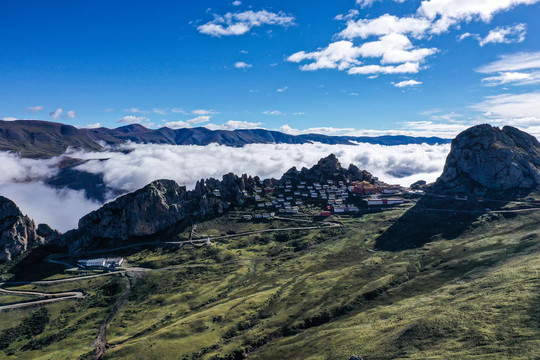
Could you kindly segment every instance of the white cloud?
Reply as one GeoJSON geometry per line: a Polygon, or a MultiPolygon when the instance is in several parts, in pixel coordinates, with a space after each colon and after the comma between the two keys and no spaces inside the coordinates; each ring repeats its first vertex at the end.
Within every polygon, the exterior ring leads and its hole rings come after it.
{"type": "Polygon", "coordinates": [[[282,87],[284,88],[278,88],[276,91],[280,93],[285,92],[287,90],[288,90],[289,87],[287,86],[282,87]]]}
{"type": "Polygon", "coordinates": [[[285,27],[294,25],[295,18],[282,12],[275,13],[264,10],[255,12],[253,11],[249,11],[234,13],[228,13],[222,16],[215,15],[215,19],[205,24],[198,26],[197,28],[200,33],[217,37],[226,36],[241,35],[245,34],[255,27],[259,27],[265,25],[276,25],[285,27]]]}
{"type": "Polygon", "coordinates": [[[540,83],[540,71],[536,71],[532,72],[525,73],[519,72],[503,72],[498,75],[484,78],[481,80],[484,85],[489,86],[496,86],[509,84],[512,85],[527,85],[536,84],[540,83]]]}
{"type": "Polygon", "coordinates": [[[351,9],[347,14],[341,14],[337,15],[334,19],[340,21],[349,20],[354,18],[358,16],[360,13],[359,11],[355,9],[351,9]]]}
{"type": "Polygon", "coordinates": [[[369,65],[357,67],[354,67],[348,70],[348,73],[352,75],[356,74],[360,74],[364,75],[369,74],[395,74],[414,73],[418,73],[420,68],[419,63],[409,63],[402,64],[398,66],[389,66],[369,65]]]}
{"type": "Polygon", "coordinates": [[[279,127],[278,131],[288,134],[293,135],[312,134],[335,135],[346,135],[356,130],[353,128],[345,128],[323,127],[314,127],[301,130],[293,128],[290,125],[286,124],[279,127]]]}
{"type": "Polygon", "coordinates": [[[360,60],[358,60],[361,54],[360,49],[354,46],[352,42],[343,40],[329,44],[325,49],[308,53],[301,51],[291,55],[287,59],[287,61],[297,63],[307,60],[316,60],[309,64],[303,65],[299,68],[303,71],[312,71],[322,69],[335,69],[344,70],[352,66],[361,64],[360,60]]]}
{"type": "Polygon", "coordinates": [[[132,108],[125,109],[124,112],[132,113],[143,114],[148,114],[148,111],[144,111],[136,107],[130,107],[132,108]]]}
{"type": "Polygon", "coordinates": [[[540,68],[540,51],[538,52],[522,52],[513,54],[505,55],[500,56],[498,60],[483,66],[476,70],[479,72],[482,73],[490,73],[510,71],[517,71],[531,69],[535,69],[540,68]]]}
{"type": "Polygon", "coordinates": [[[58,230],[63,232],[76,228],[79,219],[90,212],[99,208],[102,204],[86,199],[83,191],[77,191],[69,189],[58,190],[47,186],[40,182],[34,182],[30,183],[0,183],[0,193],[4,196],[15,202],[21,211],[38,223],[45,223],[58,230]]]}
{"type": "Polygon", "coordinates": [[[422,84],[423,83],[415,80],[405,80],[407,81],[402,81],[394,84],[395,87],[401,88],[408,87],[412,87],[417,86],[422,84]]]}
{"type": "Polygon", "coordinates": [[[199,124],[204,123],[210,121],[211,117],[211,116],[206,115],[202,115],[200,116],[196,116],[198,117],[188,120],[187,119],[187,123],[192,124],[199,124]]]}
{"type": "Polygon", "coordinates": [[[514,7],[522,4],[527,5],[534,4],[540,1],[540,0],[423,0],[417,13],[434,22],[431,31],[436,34],[447,31],[449,27],[463,21],[470,21],[479,19],[487,23],[491,21],[493,15],[499,12],[506,11],[514,7]]]}
{"type": "MultiPolygon", "coordinates": [[[[324,69],[334,69],[346,71],[350,74],[405,73],[417,73],[420,69],[419,65],[428,57],[437,53],[440,49],[423,47],[412,43],[410,39],[430,41],[432,37],[448,31],[450,27],[464,21],[481,20],[488,23],[496,12],[506,11],[520,4],[530,5],[540,1],[538,0],[424,0],[414,14],[401,16],[385,14],[375,18],[363,18],[356,20],[360,13],[354,9],[347,14],[337,15],[336,20],[347,20],[347,27],[334,37],[343,40],[331,42],[327,47],[310,52],[299,51],[289,56],[287,61],[299,63],[305,61],[312,61],[299,67],[303,71],[312,71],[324,69]],[[369,64],[360,60],[367,58],[380,58],[380,64],[369,64]],[[379,39],[355,45],[352,41],[359,38],[365,40],[372,37],[379,39]],[[386,64],[399,64],[395,67],[383,66],[386,64]]],[[[526,31],[525,24],[518,24],[514,26],[494,28],[483,40],[478,34],[465,33],[458,37],[460,41],[470,37],[478,40],[482,46],[491,43],[506,43],[523,41],[526,31]]],[[[358,0],[357,4],[364,7],[372,4],[377,0],[358,0]]]]}
{"type": "Polygon", "coordinates": [[[63,110],[62,108],[58,108],[53,112],[49,113],[50,117],[55,120],[59,119],[62,115],[63,114],[63,110]]]}
{"type": "Polygon", "coordinates": [[[279,116],[284,115],[281,111],[277,110],[267,110],[262,113],[265,115],[270,115],[279,116]]]}
{"type": "Polygon", "coordinates": [[[167,178],[172,179],[191,188],[198,179],[212,177],[220,178],[224,174],[229,173],[257,175],[262,178],[279,177],[292,166],[299,168],[313,166],[321,158],[333,153],[339,158],[343,166],[353,163],[361,168],[369,171],[383,180],[393,183],[397,182],[407,185],[421,178],[432,182],[441,172],[447,155],[450,148],[449,144],[437,146],[419,145],[385,146],[366,144],[357,145],[293,144],[255,144],[237,148],[214,144],[206,146],[140,145],[131,144],[125,146],[130,152],[104,153],[75,153],[71,155],[86,159],[100,159],[107,156],[107,161],[91,160],[80,166],[81,170],[104,175],[105,182],[111,187],[128,191],[137,189],[156,179],[167,178]],[[397,173],[406,177],[396,178],[397,173]]]}
{"type": "Polygon", "coordinates": [[[112,112],[115,110],[111,108],[107,108],[103,110],[106,112],[112,112]]]}
{"type": "Polygon", "coordinates": [[[477,34],[475,34],[467,32],[462,34],[459,37],[459,41],[463,41],[464,39],[471,38],[475,39],[479,41],[481,41],[481,39],[479,35],[477,34]]]}
{"type": "Polygon", "coordinates": [[[440,111],[429,112],[422,115],[429,115],[433,121],[426,121],[404,122],[398,129],[382,130],[346,128],[324,127],[314,127],[300,130],[292,127],[286,124],[276,130],[289,134],[296,135],[313,133],[318,134],[338,136],[346,136],[361,137],[366,136],[373,137],[391,135],[399,135],[417,137],[439,137],[447,139],[453,138],[460,132],[469,127],[486,121],[482,120],[479,122],[467,121],[461,120],[460,114],[436,114],[440,111]]]}
{"type": "Polygon", "coordinates": [[[5,121],[14,121],[19,120],[18,118],[14,117],[3,117],[2,120],[5,121]]]}
{"type": "Polygon", "coordinates": [[[494,86],[510,84],[511,85],[528,85],[540,83],[540,52],[531,52],[529,53],[520,53],[502,56],[497,60],[491,63],[485,65],[476,70],[477,72],[484,73],[497,74],[482,79],[482,83],[487,86],[494,86]]]}
{"type": "Polygon", "coordinates": [[[216,115],[220,113],[213,110],[201,109],[197,109],[192,111],[192,114],[197,115],[202,115],[200,116],[207,115],[216,115]]]}
{"type": "Polygon", "coordinates": [[[186,114],[186,112],[181,108],[174,108],[170,110],[171,112],[176,113],[186,114]]]}
{"type": "Polygon", "coordinates": [[[232,5],[235,6],[239,6],[243,3],[241,1],[237,0],[236,0],[232,2],[232,5]]]}
{"type": "Polygon", "coordinates": [[[40,160],[26,158],[22,158],[17,154],[6,152],[0,152],[0,182],[19,182],[41,180],[51,177],[57,173],[57,165],[62,159],[58,157],[54,157],[50,159],[40,160]]]}
{"type": "MultiPolygon", "coordinates": [[[[382,0],[356,0],[356,4],[359,5],[364,8],[367,7],[371,6],[377,1],[384,1],[382,0]]],[[[406,1],[407,0],[392,0],[395,2],[402,3],[406,1]]]]}
{"type": "Polygon", "coordinates": [[[166,114],[167,116],[167,109],[159,108],[153,108],[153,113],[154,113],[165,116],[166,114]]]}
{"type": "Polygon", "coordinates": [[[504,94],[486,97],[486,99],[480,103],[473,105],[472,108],[478,111],[484,112],[484,116],[495,118],[512,119],[521,118],[536,118],[539,124],[540,122],[540,92],[528,92],[530,93],[514,94],[504,94]]]}
{"type": "Polygon", "coordinates": [[[381,57],[381,64],[392,64],[410,62],[422,62],[427,57],[436,53],[438,50],[434,48],[415,48],[408,38],[404,35],[396,33],[381,36],[378,41],[368,42],[362,44],[359,49],[361,56],[366,57],[381,57]]]}
{"type": "Polygon", "coordinates": [[[514,26],[498,27],[490,31],[488,35],[479,42],[481,46],[491,43],[504,43],[508,44],[511,43],[522,42],[525,40],[526,30],[526,24],[518,24],[514,26]]]}
{"type": "Polygon", "coordinates": [[[38,112],[44,110],[44,107],[42,106],[30,106],[32,107],[28,107],[27,110],[31,112],[38,112]]]}
{"type": "Polygon", "coordinates": [[[72,119],[76,118],[76,112],[72,110],[68,111],[67,111],[64,116],[65,118],[72,119]]]}
{"type": "Polygon", "coordinates": [[[237,62],[234,65],[235,68],[244,69],[251,68],[252,66],[252,64],[249,64],[245,62],[241,61],[237,62]]]}
{"type": "MultiPolygon", "coordinates": [[[[206,146],[186,146],[143,144],[125,144],[119,148],[130,151],[121,152],[103,152],[89,153],[78,150],[68,152],[66,156],[91,160],[79,166],[80,170],[102,175],[108,186],[125,191],[137,190],[155,179],[169,178],[191,188],[198,179],[212,177],[219,178],[224,174],[229,173],[257,175],[263,178],[279,177],[291,167],[311,167],[321,158],[333,152],[339,158],[343,166],[353,163],[361,168],[366,169],[385,181],[407,185],[419,179],[433,181],[441,172],[449,146],[406,145],[393,147],[364,144],[356,145],[292,144],[255,144],[237,148],[214,144],[206,146]]],[[[45,185],[39,180],[54,176],[61,157],[44,160],[22,159],[17,155],[0,151],[0,194],[16,202],[21,210],[39,223],[46,223],[62,231],[76,227],[78,219],[102,205],[85,199],[83,191],[55,190],[45,185]]],[[[220,126],[229,130],[235,128],[252,128],[261,124],[238,121],[230,121],[220,126]]]]}
{"type": "Polygon", "coordinates": [[[212,116],[206,115],[201,115],[186,121],[182,121],[168,122],[164,124],[164,126],[172,129],[189,128],[193,126],[191,125],[197,124],[201,124],[210,121],[211,117],[212,116]]]}
{"type": "Polygon", "coordinates": [[[76,227],[78,219],[87,213],[97,208],[99,204],[86,200],[83,192],[70,190],[56,190],[44,185],[43,181],[57,174],[60,161],[63,157],[55,157],[48,159],[36,159],[22,158],[17,154],[6,152],[0,152],[0,194],[14,201],[23,213],[27,214],[38,223],[46,223],[59,230],[64,231],[76,227]]]}
{"type": "Polygon", "coordinates": [[[460,123],[452,122],[419,121],[410,121],[404,123],[404,127],[413,130],[428,131],[434,133],[444,133],[449,137],[455,137],[459,133],[465,130],[471,126],[476,125],[469,122],[458,122],[460,123]]]}
{"type": "Polygon", "coordinates": [[[185,121],[176,121],[172,122],[168,122],[164,124],[164,127],[167,127],[171,129],[177,129],[186,128],[190,128],[192,124],[189,123],[185,121]]]}
{"type": "Polygon", "coordinates": [[[347,40],[343,40],[332,43],[326,48],[321,50],[309,53],[302,51],[294,54],[288,57],[287,61],[298,63],[307,60],[314,60],[313,62],[299,66],[302,71],[313,71],[326,68],[329,69],[348,70],[350,74],[359,74],[364,70],[377,68],[381,70],[374,72],[387,73],[418,72],[420,63],[427,57],[435,54],[438,50],[435,48],[415,48],[408,38],[404,35],[396,33],[381,36],[378,41],[365,42],[360,46],[354,46],[352,42],[347,40]],[[400,64],[394,72],[391,67],[380,67],[380,65],[362,65],[360,58],[380,58],[380,64],[400,64]],[[413,71],[411,65],[415,63],[413,71]],[[407,68],[407,71],[398,70],[407,68]]]}
{"type": "Polygon", "coordinates": [[[225,123],[220,125],[210,124],[205,125],[205,127],[211,130],[228,130],[230,131],[240,129],[251,129],[258,128],[258,127],[263,124],[259,122],[252,122],[242,121],[230,120],[225,123]]]}
{"type": "Polygon", "coordinates": [[[102,126],[98,121],[97,123],[85,125],[86,126],[82,126],[79,128],[94,129],[101,128],[102,126]]]}
{"type": "Polygon", "coordinates": [[[411,17],[398,17],[390,14],[386,14],[377,18],[371,19],[360,19],[356,21],[351,20],[347,22],[347,27],[337,35],[338,37],[351,40],[359,37],[365,39],[371,36],[381,36],[395,33],[396,34],[410,35],[414,37],[421,37],[431,28],[431,21],[425,18],[411,17]]]}
{"type": "Polygon", "coordinates": [[[144,116],[139,117],[132,115],[128,115],[121,118],[117,121],[118,123],[131,124],[141,124],[148,121],[150,120],[146,117],[142,117],[144,116]]]}

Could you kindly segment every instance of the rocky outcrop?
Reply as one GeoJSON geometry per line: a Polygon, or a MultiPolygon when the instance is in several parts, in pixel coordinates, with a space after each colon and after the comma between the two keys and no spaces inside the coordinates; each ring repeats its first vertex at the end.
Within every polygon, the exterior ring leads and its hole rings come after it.
{"type": "Polygon", "coordinates": [[[410,188],[413,190],[422,190],[427,187],[427,182],[424,180],[419,180],[410,185],[410,188]]]}
{"type": "Polygon", "coordinates": [[[470,193],[487,190],[500,191],[515,189],[532,189],[540,186],[540,144],[536,138],[513,127],[506,126],[501,129],[483,124],[468,129],[457,136],[452,142],[451,151],[448,157],[442,174],[432,188],[433,192],[466,192],[470,193]]]}
{"type": "Polygon", "coordinates": [[[328,180],[339,181],[366,181],[374,184],[376,180],[368,171],[358,169],[355,165],[351,164],[348,169],[343,168],[334,154],[330,154],[329,156],[320,160],[316,165],[309,169],[303,167],[300,172],[294,167],[287,171],[281,178],[281,182],[288,181],[296,182],[297,181],[307,181],[324,183],[328,180]]]}
{"type": "Polygon", "coordinates": [[[0,249],[3,249],[0,253],[0,262],[8,261],[24,252],[29,248],[44,242],[45,238],[37,235],[35,223],[21,212],[14,202],[4,197],[0,196],[0,249]]]}
{"type": "Polygon", "coordinates": [[[300,172],[294,168],[288,171],[280,180],[270,179],[262,181],[258,178],[245,175],[237,176],[232,173],[224,175],[221,180],[212,178],[199,180],[191,191],[171,180],[158,180],[133,193],[122,196],[85,216],[79,221],[78,229],[71,231],[60,237],[58,244],[68,247],[71,252],[91,246],[94,242],[103,240],[110,245],[119,245],[131,238],[152,235],[181,223],[187,223],[223,213],[232,207],[243,206],[252,194],[265,188],[283,185],[288,181],[302,181],[325,182],[330,179],[334,181],[364,181],[375,182],[375,178],[368,172],[360,170],[352,164],[348,169],[342,168],[336,157],[332,154],[310,169],[303,168],[300,172]]]}
{"type": "Polygon", "coordinates": [[[247,198],[243,190],[252,189],[256,184],[260,184],[258,180],[245,175],[239,177],[231,173],[223,176],[222,181],[211,178],[197,182],[193,191],[187,191],[185,186],[179,186],[174,180],[158,180],[153,182],[141,189],[120,197],[97,210],[92,212],[80,219],[77,229],[67,233],[59,239],[58,244],[67,246],[71,252],[90,246],[94,240],[105,240],[111,244],[120,244],[131,238],[152,235],[169,228],[185,220],[193,220],[223,213],[232,205],[243,205],[247,198]]]}

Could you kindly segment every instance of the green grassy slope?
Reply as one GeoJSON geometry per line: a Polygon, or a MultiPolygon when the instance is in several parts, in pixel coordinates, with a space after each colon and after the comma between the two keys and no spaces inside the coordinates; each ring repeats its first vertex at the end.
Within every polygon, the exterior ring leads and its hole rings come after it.
{"type": "MultiPolygon", "coordinates": [[[[268,233],[223,239],[210,247],[156,248],[124,254],[132,266],[152,268],[156,270],[131,274],[133,289],[127,301],[106,331],[110,349],[103,356],[107,359],[240,359],[247,355],[254,359],[348,359],[353,354],[367,359],[540,359],[540,247],[538,239],[540,212],[480,215],[472,214],[459,233],[453,232],[450,239],[438,233],[425,246],[401,251],[379,251],[375,246],[378,237],[395,224],[408,207],[396,210],[354,217],[342,217],[343,228],[268,233]]],[[[100,325],[124,289],[121,275],[54,287],[32,286],[17,287],[37,291],[84,290],[88,295],[84,300],[46,305],[51,318],[43,332],[32,339],[19,339],[0,352],[0,358],[53,359],[92,358],[92,344],[100,325]]],[[[220,217],[199,225],[200,233],[218,235],[235,229],[265,228],[308,224],[282,221],[276,224],[240,225],[220,217]]],[[[0,312],[0,332],[20,324],[31,311],[0,312]]],[[[419,222],[430,235],[449,219],[448,214],[431,214],[428,222],[419,222]]]]}

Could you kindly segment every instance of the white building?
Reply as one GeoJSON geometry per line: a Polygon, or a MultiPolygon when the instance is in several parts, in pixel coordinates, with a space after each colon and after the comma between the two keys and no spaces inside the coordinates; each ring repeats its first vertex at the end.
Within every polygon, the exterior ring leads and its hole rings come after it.
{"type": "Polygon", "coordinates": [[[78,260],[77,265],[82,268],[87,269],[93,268],[102,269],[113,269],[122,266],[124,259],[122,258],[99,258],[95,259],[84,259],[78,260]]]}

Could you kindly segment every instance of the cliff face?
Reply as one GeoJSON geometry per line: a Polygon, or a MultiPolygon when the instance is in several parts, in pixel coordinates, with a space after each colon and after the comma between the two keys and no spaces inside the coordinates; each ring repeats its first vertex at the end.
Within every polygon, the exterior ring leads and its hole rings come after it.
{"type": "Polygon", "coordinates": [[[4,197],[0,196],[0,249],[3,249],[0,253],[0,262],[7,261],[24,252],[31,247],[44,242],[45,238],[38,235],[36,227],[34,222],[26,216],[23,215],[14,202],[4,197]]]}
{"type": "Polygon", "coordinates": [[[247,196],[241,191],[254,187],[257,182],[249,176],[238,177],[233,174],[223,175],[223,180],[212,179],[202,180],[197,183],[194,190],[188,192],[184,186],[180,186],[172,180],[158,180],[153,182],[141,189],[129,194],[122,196],[81,218],[77,229],[69,232],[60,238],[59,244],[68,246],[70,252],[90,246],[95,239],[104,239],[115,244],[119,244],[132,237],[148,236],[166,229],[184,220],[209,216],[222,213],[232,205],[243,205],[247,196]]]}
{"type": "Polygon", "coordinates": [[[442,174],[432,188],[434,192],[457,191],[470,192],[483,189],[499,191],[514,189],[532,189],[540,186],[540,144],[536,138],[513,127],[506,126],[501,129],[486,124],[473,127],[459,134],[452,142],[451,151],[448,157],[442,174]]]}

